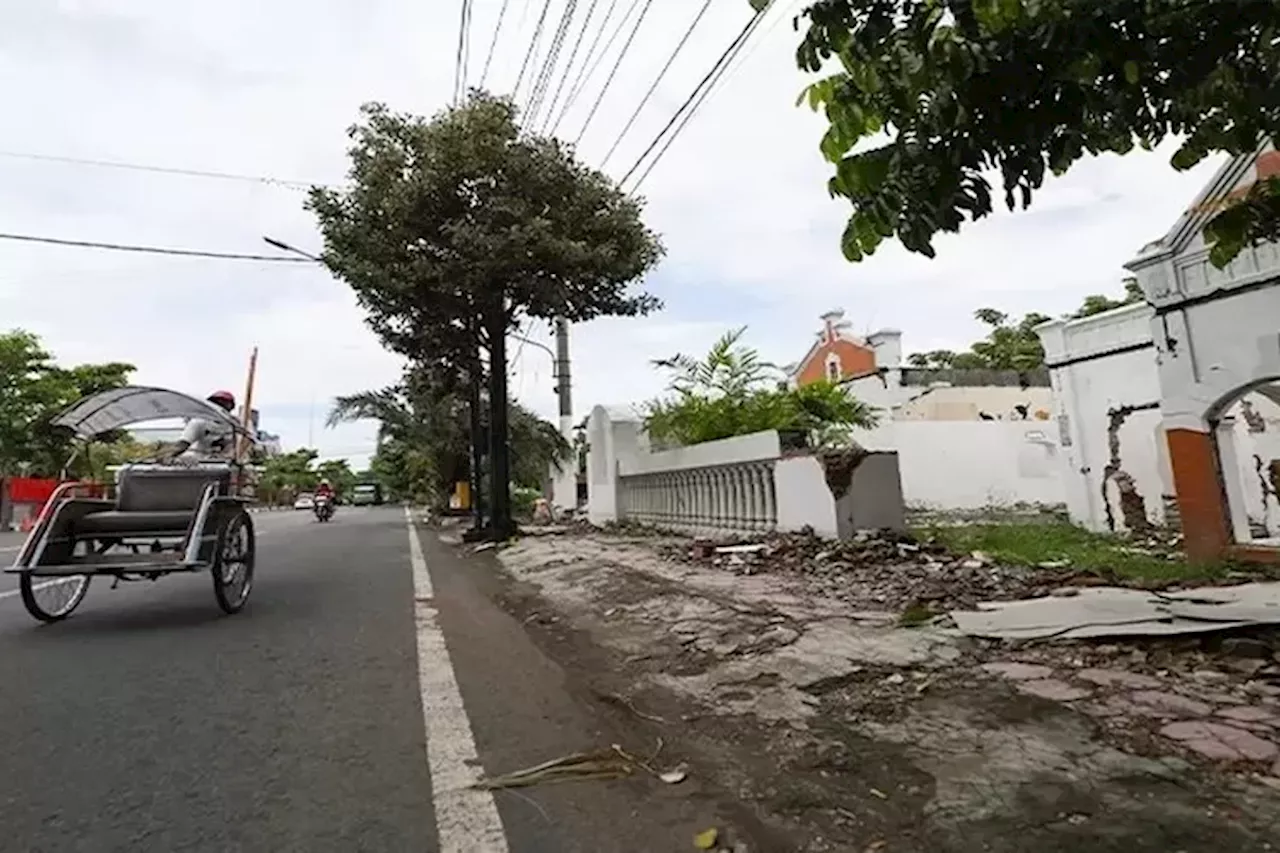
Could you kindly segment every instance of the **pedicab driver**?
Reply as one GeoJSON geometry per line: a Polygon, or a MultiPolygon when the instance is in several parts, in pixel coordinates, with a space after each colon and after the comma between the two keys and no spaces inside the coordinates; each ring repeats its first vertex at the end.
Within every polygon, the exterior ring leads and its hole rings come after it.
{"type": "MultiPolygon", "coordinates": [[[[229,457],[234,447],[234,432],[224,424],[212,419],[193,417],[186,421],[181,439],[161,457],[161,461],[174,461],[187,464],[193,464],[202,459],[224,459],[229,457]]],[[[220,390],[207,397],[207,401],[230,414],[235,408],[235,397],[230,391],[220,390]]]]}

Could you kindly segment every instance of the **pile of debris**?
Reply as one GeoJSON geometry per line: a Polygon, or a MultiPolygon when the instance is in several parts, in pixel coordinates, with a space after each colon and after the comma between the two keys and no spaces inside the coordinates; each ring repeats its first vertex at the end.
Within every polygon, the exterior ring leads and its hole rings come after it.
{"type": "Polygon", "coordinates": [[[818,538],[810,530],[730,543],[702,540],[667,547],[668,555],[746,575],[769,572],[804,576],[825,594],[861,607],[900,611],[916,609],[928,614],[973,607],[980,601],[1009,600],[1047,595],[1064,586],[1098,583],[1099,578],[1062,564],[1022,567],[1000,565],[980,552],[958,556],[939,543],[896,532],[862,533],[850,540],[834,541],[818,538]]]}

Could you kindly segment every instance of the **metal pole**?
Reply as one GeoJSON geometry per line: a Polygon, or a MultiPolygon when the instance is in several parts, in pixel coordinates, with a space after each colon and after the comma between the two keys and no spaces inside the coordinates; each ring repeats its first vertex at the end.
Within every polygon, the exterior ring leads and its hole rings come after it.
{"type": "MultiPolygon", "coordinates": [[[[554,324],[556,351],[555,367],[559,408],[559,429],[561,434],[570,445],[574,445],[573,432],[573,411],[571,395],[571,372],[569,346],[569,323],[564,317],[557,317],[554,324]]],[[[578,467],[576,456],[562,462],[562,468],[557,472],[553,472],[552,506],[572,511],[578,506],[578,467]]]]}
{"type": "Polygon", "coordinates": [[[557,394],[558,392],[560,426],[561,432],[567,437],[572,430],[571,380],[569,346],[569,324],[563,317],[555,319],[557,394]]]}

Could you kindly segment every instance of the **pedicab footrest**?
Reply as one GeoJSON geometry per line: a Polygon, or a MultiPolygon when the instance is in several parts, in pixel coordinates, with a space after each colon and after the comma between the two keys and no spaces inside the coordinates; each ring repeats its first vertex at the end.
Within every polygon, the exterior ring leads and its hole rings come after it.
{"type": "Polygon", "coordinates": [[[91,573],[102,573],[123,572],[127,573],[200,571],[209,567],[207,563],[185,563],[181,554],[168,553],[127,554],[111,553],[89,557],[77,557],[66,563],[18,569],[6,569],[6,573],[27,574],[37,577],[52,577],[75,576],[91,573]]]}

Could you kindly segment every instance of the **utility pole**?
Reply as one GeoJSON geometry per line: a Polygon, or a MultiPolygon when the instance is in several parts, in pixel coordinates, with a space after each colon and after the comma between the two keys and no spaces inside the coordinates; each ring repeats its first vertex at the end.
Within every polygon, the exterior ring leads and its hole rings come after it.
{"type": "Polygon", "coordinates": [[[473,537],[480,537],[484,528],[484,509],[483,496],[484,488],[483,461],[485,453],[483,443],[484,436],[481,385],[483,378],[481,373],[479,353],[477,351],[474,365],[468,372],[468,406],[471,453],[470,480],[470,507],[473,519],[472,533],[473,537]]]}
{"type": "MultiPolygon", "coordinates": [[[[559,409],[559,430],[566,440],[573,445],[573,414],[571,392],[571,373],[569,347],[569,323],[564,317],[557,317],[554,322],[556,344],[555,363],[559,409]]],[[[553,486],[552,502],[554,506],[576,509],[577,505],[577,459],[566,460],[563,468],[556,477],[553,486]]]]}

